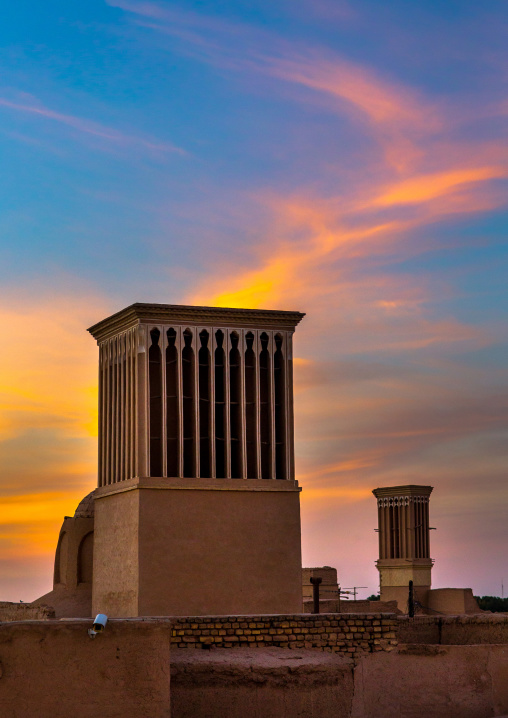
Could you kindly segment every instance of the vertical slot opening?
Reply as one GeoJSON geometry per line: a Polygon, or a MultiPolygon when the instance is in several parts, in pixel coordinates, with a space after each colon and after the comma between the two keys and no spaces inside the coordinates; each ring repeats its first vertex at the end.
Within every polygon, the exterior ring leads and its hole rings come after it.
{"type": "Polygon", "coordinates": [[[188,328],[183,332],[184,340],[184,347],[182,351],[182,385],[183,393],[182,397],[183,411],[184,477],[190,477],[195,476],[196,472],[195,461],[195,408],[194,351],[192,347],[192,333],[188,328]]]}
{"type": "Polygon", "coordinates": [[[167,446],[167,477],[179,477],[179,417],[178,394],[178,351],[176,345],[176,331],[173,327],[167,330],[166,367],[166,406],[167,446]]]}
{"type": "Polygon", "coordinates": [[[400,554],[399,550],[400,546],[399,518],[399,508],[396,504],[393,509],[393,521],[394,521],[392,529],[394,541],[394,553],[393,558],[400,558],[400,554]]]}
{"type": "Polygon", "coordinates": [[[200,437],[200,477],[210,478],[210,426],[211,422],[210,413],[210,352],[208,348],[209,335],[207,331],[203,330],[199,335],[201,345],[198,356],[199,362],[199,415],[200,437]]]}
{"type": "Polygon", "coordinates": [[[121,422],[123,435],[120,462],[120,480],[131,478],[128,474],[127,457],[127,449],[129,440],[129,436],[127,420],[128,418],[126,397],[127,395],[127,354],[126,335],[122,335],[122,342],[121,377],[121,422]]]}
{"type": "Polygon", "coordinates": [[[415,527],[416,543],[416,547],[415,558],[422,558],[421,545],[422,525],[421,516],[421,504],[417,501],[415,505],[415,527]]]}
{"type": "Polygon", "coordinates": [[[389,532],[390,552],[389,558],[395,558],[394,549],[394,530],[393,532],[394,524],[394,511],[393,506],[389,506],[389,524],[388,528],[389,532]]]}
{"type": "Polygon", "coordinates": [[[160,335],[160,331],[155,328],[150,331],[151,343],[149,350],[149,398],[150,420],[150,476],[158,477],[162,476],[162,395],[161,350],[159,345],[160,335]]]}
{"type": "Polygon", "coordinates": [[[285,389],[285,375],[284,358],[282,350],[282,345],[283,341],[281,335],[275,335],[276,350],[274,354],[274,377],[275,409],[275,429],[276,455],[275,457],[276,479],[286,479],[286,412],[285,389]]]}
{"type": "Polygon", "coordinates": [[[114,440],[114,431],[115,427],[114,420],[115,396],[114,367],[113,342],[112,340],[109,350],[109,365],[108,369],[109,379],[109,404],[107,408],[108,434],[108,478],[107,483],[110,484],[114,482],[114,451],[115,447],[114,440]]]}
{"type": "Polygon", "coordinates": [[[230,334],[231,347],[229,355],[230,365],[230,426],[231,448],[231,478],[242,478],[241,414],[241,360],[238,347],[239,339],[238,333],[234,332],[230,334]]]}
{"type": "Polygon", "coordinates": [[[226,434],[225,392],[225,382],[224,378],[225,368],[225,354],[223,346],[224,340],[224,333],[219,329],[215,334],[216,341],[215,358],[215,442],[216,464],[216,478],[225,478],[226,474],[226,451],[225,438],[226,434]]]}
{"type": "Polygon", "coordinates": [[[257,439],[256,416],[257,403],[256,400],[256,360],[255,353],[253,349],[254,336],[252,332],[246,333],[246,341],[247,347],[245,353],[245,399],[246,405],[245,409],[246,419],[247,478],[257,478],[257,439]]]}
{"type": "Polygon", "coordinates": [[[264,332],[260,335],[261,347],[262,347],[259,358],[260,380],[260,428],[261,450],[261,478],[266,479],[271,479],[271,426],[270,395],[270,378],[269,371],[270,357],[268,349],[268,335],[264,332]]]}

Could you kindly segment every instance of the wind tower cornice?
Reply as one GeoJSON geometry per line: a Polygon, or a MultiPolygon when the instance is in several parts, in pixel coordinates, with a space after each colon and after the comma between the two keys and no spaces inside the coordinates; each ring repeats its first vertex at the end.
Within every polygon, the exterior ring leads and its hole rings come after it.
{"type": "Polygon", "coordinates": [[[100,342],[139,324],[172,324],[195,326],[209,325],[223,327],[241,327],[247,329],[257,329],[293,331],[306,314],[300,312],[275,310],[230,308],[144,303],[135,303],[91,326],[88,330],[96,340],[100,342]]]}

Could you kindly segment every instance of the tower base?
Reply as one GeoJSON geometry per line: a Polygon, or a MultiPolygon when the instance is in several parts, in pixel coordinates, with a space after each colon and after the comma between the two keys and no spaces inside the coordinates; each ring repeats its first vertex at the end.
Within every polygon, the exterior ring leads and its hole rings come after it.
{"type": "Polygon", "coordinates": [[[209,615],[281,613],[302,612],[299,490],[297,482],[276,480],[135,478],[98,489],[95,498],[95,526],[92,606],[94,614],[101,612],[113,617],[168,615],[209,615]]]}
{"type": "Polygon", "coordinates": [[[432,559],[401,559],[380,559],[375,563],[380,573],[380,600],[384,602],[396,600],[400,610],[405,611],[407,607],[409,590],[409,581],[413,581],[414,596],[416,601],[425,606],[427,605],[428,593],[431,587],[431,571],[433,563],[432,559]]]}

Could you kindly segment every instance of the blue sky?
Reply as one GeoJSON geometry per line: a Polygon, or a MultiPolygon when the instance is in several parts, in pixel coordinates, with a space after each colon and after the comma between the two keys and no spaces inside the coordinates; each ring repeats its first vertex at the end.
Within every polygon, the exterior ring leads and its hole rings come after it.
{"type": "Polygon", "coordinates": [[[4,9],[0,45],[0,265],[3,335],[0,434],[0,495],[6,504],[0,531],[1,598],[26,601],[50,588],[52,555],[59,525],[96,481],[96,349],[84,328],[135,300],[291,309],[308,312],[296,335],[297,470],[302,486],[303,546],[305,563],[336,565],[343,584],[376,587],[375,502],[370,489],[401,482],[435,485],[431,504],[435,586],[472,586],[476,593],[499,593],[501,578],[508,575],[506,545],[507,293],[507,8],[504,2],[298,2],[149,2],[116,0],[83,4],[18,2],[4,9]]]}

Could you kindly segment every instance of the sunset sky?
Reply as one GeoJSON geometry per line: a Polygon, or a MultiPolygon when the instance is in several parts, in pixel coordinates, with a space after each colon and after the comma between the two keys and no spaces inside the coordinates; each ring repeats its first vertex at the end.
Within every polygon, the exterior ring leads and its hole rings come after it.
{"type": "Polygon", "coordinates": [[[404,0],[205,0],[197,2],[19,0],[4,7],[0,27],[0,249],[2,349],[0,355],[0,600],[29,601],[51,589],[54,550],[61,521],[96,484],[97,422],[97,347],[85,328],[135,301],[295,310],[307,313],[295,336],[296,466],[302,492],[303,565],[335,565],[342,586],[366,586],[361,596],[378,591],[376,502],[370,491],[379,486],[418,483],[434,485],[431,503],[433,586],[473,587],[474,593],[500,595],[503,578],[508,593],[508,300],[508,6],[504,1],[439,0],[417,3],[404,0]]]}

